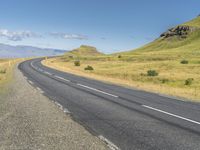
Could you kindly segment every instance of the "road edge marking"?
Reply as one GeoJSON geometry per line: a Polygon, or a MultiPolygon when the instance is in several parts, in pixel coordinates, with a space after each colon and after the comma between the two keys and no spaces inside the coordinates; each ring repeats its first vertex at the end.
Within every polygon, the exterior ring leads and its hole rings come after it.
{"type": "Polygon", "coordinates": [[[120,150],[120,148],[119,148],[113,143],[109,140],[103,136],[101,135],[99,135],[98,138],[104,142],[105,142],[108,147],[112,150],[120,150]]]}
{"type": "Polygon", "coordinates": [[[55,101],[53,101],[55,105],[57,105],[61,111],[62,110],[65,114],[71,114],[71,112],[66,108],[62,106],[59,102],[55,101]]]}
{"type": "Polygon", "coordinates": [[[43,94],[44,92],[41,88],[37,87],[36,88],[39,92],[43,94]]]}
{"type": "Polygon", "coordinates": [[[32,81],[28,80],[29,84],[34,85],[34,83],[32,81]]]}

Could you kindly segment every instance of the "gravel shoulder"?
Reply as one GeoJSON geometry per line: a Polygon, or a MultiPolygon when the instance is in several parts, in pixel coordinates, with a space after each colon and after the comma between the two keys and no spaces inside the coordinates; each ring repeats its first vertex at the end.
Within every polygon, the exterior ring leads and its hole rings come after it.
{"type": "Polygon", "coordinates": [[[94,150],[96,149],[101,150],[108,149],[106,144],[90,133],[83,127],[71,119],[70,115],[66,114],[61,110],[51,101],[28,83],[25,79],[21,72],[16,67],[14,73],[14,79],[15,79],[11,85],[9,85],[8,92],[0,95],[0,149],[4,150],[23,149],[29,149],[33,150],[37,149],[60,150],[58,149],[73,150],[84,150],[82,149],[90,150],[94,150]]]}

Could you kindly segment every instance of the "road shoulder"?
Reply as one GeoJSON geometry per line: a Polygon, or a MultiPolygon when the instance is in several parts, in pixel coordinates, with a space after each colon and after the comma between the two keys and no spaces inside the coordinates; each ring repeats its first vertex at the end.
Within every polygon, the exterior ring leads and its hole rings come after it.
{"type": "Polygon", "coordinates": [[[46,97],[42,95],[40,91],[29,84],[24,77],[20,71],[16,68],[14,72],[14,77],[15,79],[9,89],[8,92],[0,97],[0,149],[65,149],[77,149],[75,150],[82,149],[92,150],[96,149],[101,150],[108,149],[106,144],[90,133],[83,127],[71,119],[70,115],[68,115],[62,111],[62,110],[46,97]]]}

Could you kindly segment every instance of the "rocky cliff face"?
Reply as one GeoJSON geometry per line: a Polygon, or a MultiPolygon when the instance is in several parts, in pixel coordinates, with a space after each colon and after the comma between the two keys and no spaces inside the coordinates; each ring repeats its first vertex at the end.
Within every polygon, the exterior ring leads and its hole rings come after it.
{"type": "Polygon", "coordinates": [[[160,35],[160,37],[167,38],[175,36],[182,38],[187,38],[187,35],[191,32],[195,31],[196,29],[195,27],[185,26],[178,26],[173,28],[172,28],[165,32],[160,35]]]}

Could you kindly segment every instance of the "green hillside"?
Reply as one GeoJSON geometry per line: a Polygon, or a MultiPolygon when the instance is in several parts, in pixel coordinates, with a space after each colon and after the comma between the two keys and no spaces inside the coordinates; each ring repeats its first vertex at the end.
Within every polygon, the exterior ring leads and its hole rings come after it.
{"type": "Polygon", "coordinates": [[[198,16],[198,17],[190,21],[183,24],[184,25],[186,25],[200,28],[200,16],[198,16]]]}
{"type": "Polygon", "coordinates": [[[55,58],[45,61],[44,64],[50,67],[88,77],[115,83],[136,87],[140,89],[162,93],[186,98],[200,102],[200,53],[200,16],[190,21],[172,28],[161,34],[159,38],[152,42],[140,48],[126,52],[118,53],[107,55],[103,55],[94,48],[93,47],[83,46],[67,54],[74,54],[79,55],[78,59],[80,60],[81,65],[78,67],[73,64],[77,57],[69,57],[55,58]],[[91,71],[84,70],[88,65],[93,67],[95,69],[91,71]]]}
{"type": "Polygon", "coordinates": [[[95,47],[84,45],[82,45],[78,48],[73,50],[66,53],[65,55],[69,55],[82,57],[89,56],[100,56],[104,54],[102,53],[100,53],[95,47]]]}
{"type": "Polygon", "coordinates": [[[167,51],[174,52],[172,51],[181,52],[190,52],[200,50],[200,17],[198,17],[186,23],[185,23],[170,29],[161,35],[164,35],[160,37],[154,41],[138,49],[127,52],[123,52],[122,54],[131,54],[139,52],[146,52],[167,51]]]}

